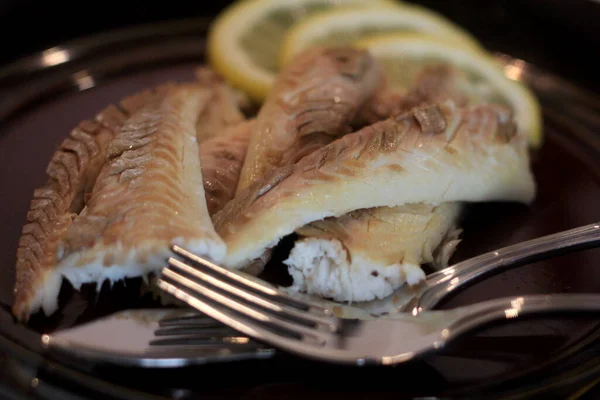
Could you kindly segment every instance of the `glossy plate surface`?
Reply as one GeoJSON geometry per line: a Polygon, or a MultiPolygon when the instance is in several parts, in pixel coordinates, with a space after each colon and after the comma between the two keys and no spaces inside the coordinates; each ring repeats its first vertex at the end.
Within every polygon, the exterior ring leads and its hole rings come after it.
{"type": "MultiPolygon", "coordinates": [[[[75,293],[65,284],[60,296],[61,311],[49,318],[35,315],[26,328],[17,324],[10,319],[16,246],[33,190],[44,182],[46,165],[57,145],[79,121],[90,117],[106,105],[132,93],[166,81],[191,80],[196,67],[203,62],[206,21],[190,20],[95,37],[52,49],[0,71],[0,187],[3,206],[0,210],[0,262],[4,267],[0,281],[0,336],[10,352],[29,351],[32,360],[37,359],[37,374],[48,366],[38,358],[40,334],[75,325],[127,308],[157,307],[150,294],[140,296],[141,280],[129,280],[109,288],[107,283],[98,295],[92,286],[75,293]]],[[[510,244],[600,220],[600,100],[519,60],[502,57],[512,75],[530,83],[541,100],[544,110],[545,143],[542,149],[533,155],[533,168],[539,188],[537,199],[531,207],[508,204],[480,204],[472,207],[463,224],[463,238],[453,262],[510,244]]],[[[539,391],[573,378],[584,381],[598,373],[597,351],[600,323],[596,321],[559,317],[517,322],[509,325],[495,326],[467,337],[436,356],[384,372],[375,372],[379,376],[394,374],[395,389],[401,380],[404,393],[431,395],[479,388],[494,391],[501,382],[513,379],[513,386],[539,391]],[[416,377],[429,375],[427,388],[418,384],[416,377]]],[[[446,308],[498,297],[546,293],[600,293],[600,250],[587,250],[512,270],[469,287],[441,306],[446,308]]],[[[242,375],[253,367],[262,375],[261,381],[239,379],[237,383],[253,387],[284,382],[313,386],[294,374],[296,368],[306,367],[329,374],[335,367],[316,365],[281,355],[271,360],[230,364],[228,372],[242,375]]],[[[175,387],[199,393],[216,384],[208,382],[202,387],[171,372],[164,372],[159,380],[148,386],[148,379],[124,379],[117,369],[103,369],[101,365],[72,365],[68,368],[92,369],[99,382],[111,381],[122,390],[128,387],[170,397],[175,387]]],[[[282,284],[287,282],[274,260],[268,268],[268,278],[282,284]]],[[[66,369],[66,379],[88,382],[88,375],[70,375],[66,369]]],[[[329,382],[330,387],[351,387],[351,383],[329,382]]],[[[211,373],[218,373],[220,367],[210,366],[211,373]]],[[[208,374],[200,369],[192,374],[208,374]]],[[[349,377],[356,373],[343,369],[349,377]]]]}

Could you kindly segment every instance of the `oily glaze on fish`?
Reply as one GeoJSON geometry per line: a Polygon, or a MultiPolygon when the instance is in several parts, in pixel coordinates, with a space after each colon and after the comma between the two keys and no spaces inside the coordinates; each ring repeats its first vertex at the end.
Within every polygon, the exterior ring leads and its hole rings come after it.
{"type": "Polygon", "coordinates": [[[526,141],[519,135],[515,135],[516,127],[509,112],[501,107],[488,105],[459,108],[452,102],[448,102],[416,108],[407,113],[383,121],[346,136],[305,157],[296,164],[277,169],[239,195],[213,218],[217,231],[227,244],[229,250],[224,265],[235,268],[241,268],[268,248],[275,246],[282,237],[311,222],[332,216],[338,217],[357,209],[418,203],[497,201],[514,201],[530,203],[535,195],[535,183],[529,167],[529,158],[526,141]]]}
{"type": "Polygon", "coordinates": [[[146,275],[163,267],[171,244],[177,244],[218,262],[225,254],[227,248],[215,232],[207,210],[196,137],[196,128],[199,116],[211,97],[211,91],[200,85],[182,85],[170,90],[160,102],[142,108],[129,118],[108,146],[106,163],[99,174],[90,199],[82,213],[75,219],[60,242],[58,252],[60,272],[77,288],[83,283],[146,275]]]}
{"type": "Polygon", "coordinates": [[[224,207],[234,197],[237,186],[242,165],[245,157],[255,120],[251,119],[240,123],[227,129],[220,135],[202,143],[199,148],[203,181],[209,215],[213,215],[224,207]]]}
{"type": "Polygon", "coordinates": [[[338,218],[326,218],[296,230],[301,239],[296,242],[285,263],[293,280],[292,290],[313,294],[339,301],[367,301],[385,297],[404,284],[415,285],[425,278],[421,265],[429,262],[444,267],[457,243],[457,226],[462,206],[456,202],[434,205],[424,203],[390,207],[378,207],[353,211],[338,218]]]}
{"type": "Polygon", "coordinates": [[[274,168],[294,163],[302,157],[327,144],[336,138],[351,131],[350,125],[360,107],[372,96],[381,76],[379,68],[375,61],[367,51],[342,47],[340,48],[313,48],[298,55],[278,77],[272,90],[259,111],[254,129],[242,170],[237,191],[238,195],[253,182],[261,179],[274,168]]]}
{"type": "Polygon", "coordinates": [[[62,143],[53,156],[47,168],[48,181],[44,186],[35,190],[31,201],[26,223],[23,227],[17,250],[15,294],[13,313],[19,320],[27,321],[31,314],[42,308],[48,316],[57,308],[57,299],[62,277],[56,270],[55,266],[57,245],[74,218],[84,206],[84,199],[91,191],[104,161],[108,144],[129,116],[145,105],[158,101],[172,85],[166,84],[123,99],[118,106],[109,106],[96,115],[94,119],[81,122],[62,143]]]}

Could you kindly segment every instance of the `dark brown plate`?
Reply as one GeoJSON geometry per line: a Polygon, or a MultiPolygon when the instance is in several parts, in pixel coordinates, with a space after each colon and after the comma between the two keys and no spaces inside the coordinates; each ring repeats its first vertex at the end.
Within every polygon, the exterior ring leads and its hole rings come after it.
{"type": "MultiPolygon", "coordinates": [[[[333,390],[373,390],[359,385],[367,379],[364,374],[355,383],[311,380],[294,373],[296,369],[305,367],[322,376],[337,371],[337,367],[318,365],[282,355],[273,360],[224,366],[203,367],[190,374],[140,372],[160,379],[132,378],[116,368],[104,369],[101,365],[81,367],[94,375],[76,373],[68,367],[48,363],[39,357],[39,333],[73,325],[125,308],[156,305],[149,296],[139,297],[140,280],[131,280],[112,289],[105,285],[99,295],[91,286],[75,293],[65,284],[60,297],[61,310],[51,318],[35,315],[26,328],[16,323],[10,317],[16,246],[33,189],[44,182],[46,165],[58,144],[79,121],[90,117],[106,105],[134,92],[165,81],[193,79],[193,70],[203,62],[206,20],[190,20],[115,33],[68,44],[22,61],[0,72],[0,161],[2,166],[0,170],[0,262],[4,267],[0,279],[0,348],[33,363],[40,376],[47,373],[47,366],[51,364],[53,373],[88,386],[95,382],[95,390],[112,389],[100,383],[110,381],[118,388],[117,393],[140,394],[142,390],[170,397],[175,387],[195,394],[220,388],[210,381],[200,386],[192,376],[224,373],[240,376],[235,384],[250,388],[267,386],[266,393],[292,389],[304,395],[317,385],[333,390]],[[254,368],[261,378],[242,378],[249,368],[254,368]],[[135,392],[123,392],[128,386],[135,392]]],[[[533,167],[540,191],[532,207],[507,204],[480,204],[473,206],[464,222],[464,240],[453,260],[457,261],[510,244],[600,220],[600,100],[521,61],[504,57],[504,61],[521,69],[521,77],[534,88],[543,105],[545,141],[544,147],[533,155],[533,167]]],[[[505,390],[558,390],[551,385],[586,381],[600,371],[597,358],[600,321],[557,317],[522,321],[503,326],[494,326],[466,337],[440,354],[399,367],[376,372],[379,378],[395,376],[381,388],[402,389],[404,394],[435,395],[477,388],[495,393],[501,383],[512,382],[505,390]],[[427,386],[417,383],[426,374],[427,386]]],[[[500,297],[540,293],[600,293],[599,250],[588,250],[555,258],[509,271],[474,285],[445,303],[444,308],[500,297]]],[[[12,369],[26,368],[13,361],[12,369]]],[[[358,372],[342,369],[349,377],[358,372]]],[[[359,369],[366,375],[372,370],[359,369]]]]}

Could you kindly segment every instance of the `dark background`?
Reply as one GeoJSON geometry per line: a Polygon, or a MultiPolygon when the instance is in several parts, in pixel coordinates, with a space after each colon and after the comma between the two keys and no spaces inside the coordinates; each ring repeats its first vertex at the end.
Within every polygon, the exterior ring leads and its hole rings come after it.
{"type": "MultiPolygon", "coordinates": [[[[476,36],[490,49],[504,52],[542,67],[595,92],[600,90],[600,81],[597,77],[600,66],[598,51],[600,47],[600,29],[594,26],[600,19],[600,2],[591,0],[412,0],[435,9],[463,26],[476,36]]],[[[124,0],[84,1],[0,0],[0,32],[1,38],[0,65],[36,51],[42,50],[65,41],[102,31],[144,23],[188,17],[213,15],[230,2],[226,0],[156,1],[124,0]]]]}

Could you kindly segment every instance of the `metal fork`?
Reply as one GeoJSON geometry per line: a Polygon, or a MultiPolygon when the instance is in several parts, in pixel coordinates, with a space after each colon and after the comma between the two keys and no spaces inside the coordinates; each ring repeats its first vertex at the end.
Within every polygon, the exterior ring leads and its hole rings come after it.
{"type": "Polygon", "coordinates": [[[404,362],[416,356],[436,350],[462,334],[489,322],[513,319],[532,314],[560,312],[590,312],[600,315],[600,294],[546,295],[498,299],[444,311],[430,310],[449,294],[481,277],[535,260],[578,249],[600,246],[600,224],[592,224],[532,240],[481,255],[430,275],[424,284],[412,291],[398,307],[400,313],[377,319],[347,319],[336,316],[334,303],[317,301],[303,295],[292,295],[283,290],[242,273],[216,265],[177,246],[171,248],[177,257],[171,257],[158,282],[159,287],[198,310],[250,337],[278,348],[304,357],[331,362],[360,365],[371,364],[389,365],[404,362]]]}

